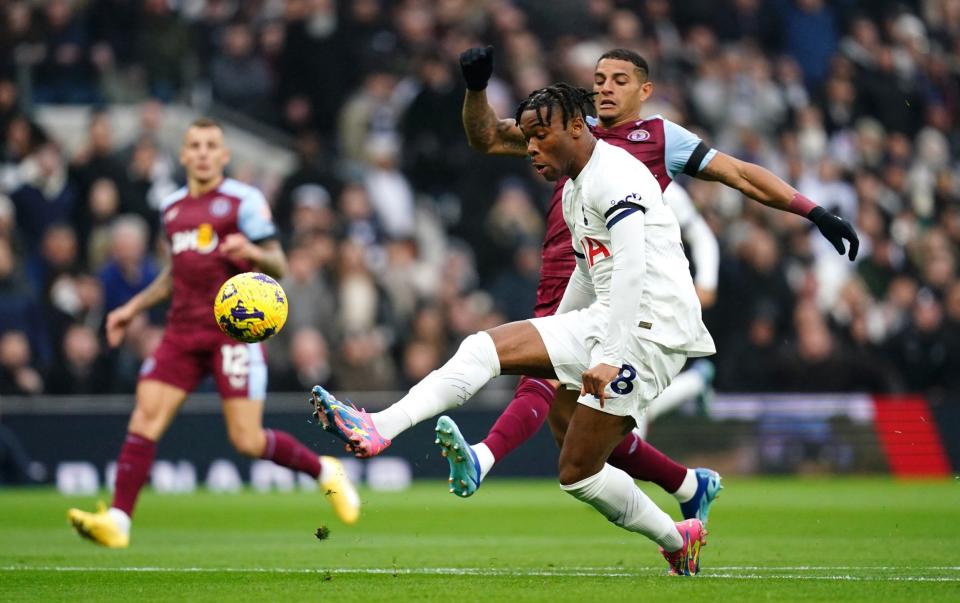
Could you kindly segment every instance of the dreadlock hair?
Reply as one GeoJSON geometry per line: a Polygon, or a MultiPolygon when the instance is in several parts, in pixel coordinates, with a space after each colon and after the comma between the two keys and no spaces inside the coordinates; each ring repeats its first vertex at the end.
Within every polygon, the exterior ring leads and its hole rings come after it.
{"type": "Polygon", "coordinates": [[[563,127],[567,127],[569,121],[578,116],[585,117],[594,115],[594,105],[593,98],[596,93],[562,82],[554,84],[534,91],[518,106],[515,118],[519,124],[522,113],[528,110],[534,110],[538,120],[538,125],[547,126],[551,123],[554,105],[560,107],[563,120],[563,127]]]}
{"type": "Polygon", "coordinates": [[[646,81],[649,77],[649,66],[646,60],[635,51],[621,48],[609,50],[603,53],[598,60],[610,59],[626,61],[632,63],[638,71],[640,71],[642,76],[641,81],[646,81]]]}

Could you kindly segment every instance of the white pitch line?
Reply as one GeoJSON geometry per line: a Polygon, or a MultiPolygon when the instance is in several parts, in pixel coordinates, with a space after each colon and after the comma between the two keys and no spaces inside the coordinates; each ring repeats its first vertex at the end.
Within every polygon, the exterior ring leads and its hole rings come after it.
{"type": "MultiPolygon", "coordinates": [[[[248,573],[281,574],[356,575],[467,575],[485,577],[649,577],[665,574],[657,569],[638,572],[624,572],[622,568],[607,570],[600,568],[541,570],[501,570],[493,568],[345,568],[322,569],[300,568],[242,568],[186,567],[182,568],[160,567],[113,567],[47,566],[0,566],[0,571],[13,571],[36,572],[42,571],[108,573],[248,573]]],[[[711,573],[718,570],[754,570],[755,566],[727,566],[705,570],[698,579],[741,579],[750,580],[771,579],[882,582],[960,582],[960,577],[941,576],[859,576],[846,574],[832,575],[765,573],[711,573]]],[[[781,567],[765,568],[775,572],[795,570],[817,571],[832,570],[924,570],[928,571],[960,569],[956,567],[928,567],[918,568],[859,566],[800,566],[792,568],[781,567]]]]}

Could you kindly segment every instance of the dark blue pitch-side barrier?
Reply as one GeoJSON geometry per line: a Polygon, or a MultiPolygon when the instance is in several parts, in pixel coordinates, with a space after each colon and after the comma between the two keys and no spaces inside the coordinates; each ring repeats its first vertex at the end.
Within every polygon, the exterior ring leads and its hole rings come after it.
{"type": "MultiPolygon", "coordinates": [[[[887,473],[891,460],[878,436],[878,410],[873,397],[865,394],[822,395],[780,394],[721,395],[714,401],[709,418],[694,415],[692,406],[656,420],[650,430],[648,441],[687,466],[710,466],[728,474],[817,472],[826,474],[887,473]]],[[[112,483],[112,464],[121,446],[133,401],[128,395],[108,398],[68,398],[0,399],[0,446],[5,433],[14,435],[45,481],[72,492],[83,492],[112,483]]],[[[189,400],[158,447],[153,487],[182,492],[204,485],[228,491],[248,482],[263,489],[292,487],[292,477],[275,472],[271,463],[246,460],[235,453],[228,440],[217,398],[199,394],[189,400]]],[[[400,488],[414,478],[444,479],[448,468],[435,445],[431,419],[402,434],[380,458],[350,464],[352,475],[374,487],[400,488]]],[[[290,432],[319,454],[348,457],[341,443],[315,425],[305,394],[270,395],[263,424],[290,432]]],[[[555,477],[558,451],[546,425],[536,436],[501,462],[494,472],[503,477],[555,477]]],[[[464,407],[451,412],[470,442],[482,440],[512,393],[508,388],[483,392],[464,407]]],[[[932,417],[954,470],[960,466],[960,404],[931,405],[932,417]]],[[[362,393],[352,398],[371,412],[400,397],[398,392],[362,393]]],[[[13,483],[9,463],[0,462],[0,484],[13,483]]],[[[910,438],[913,430],[886,426],[898,438],[910,438]]]]}

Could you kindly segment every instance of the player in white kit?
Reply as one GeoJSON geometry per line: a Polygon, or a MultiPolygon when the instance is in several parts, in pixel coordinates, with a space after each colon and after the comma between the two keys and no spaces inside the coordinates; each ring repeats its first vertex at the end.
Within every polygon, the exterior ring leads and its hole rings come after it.
{"type": "Polygon", "coordinates": [[[568,175],[563,194],[563,214],[571,231],[578,263],[556,315],[511,323],[466,337],[454,357],[415,386],[403,399],[373,415],[337,400],[319,386],[312,389],[317,416],[324,428],[343,440],[358,457],[374,456],[386,448],[394,437],[419,422],[467,402],[484,384],[501,374],[520,374],[558,379],[564,387],[581,390],[561,447],[559,467],[561,489],[592,506],[620,528],[643,534],[658,543],[674,574],[691,575],[699,571],[699,553],[707,534],[698,518],[675,523],[636,486],[628,474],[605,463],[612,450],[636,424],[634,417],[671,382],[688,357],[714,354],[714,344],[701,319],[700,307],[680,241],[680,232],[675,215],[664,203],[658,183],[646,167],[627,152],[595,139],[584,120],[591,109],[593,93],[561,83],[536,91],[521,104],[516,115],[535,169],[550,182],[568,175]]]}

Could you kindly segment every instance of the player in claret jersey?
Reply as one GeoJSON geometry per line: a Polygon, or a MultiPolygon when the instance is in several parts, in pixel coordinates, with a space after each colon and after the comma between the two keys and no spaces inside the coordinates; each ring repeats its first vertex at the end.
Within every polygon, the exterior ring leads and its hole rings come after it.
{"type": "MultiPolygon", "coordinates": [[[[858,237],[849,223],[823,210],[769,171],[710,148],[692,132],[660,116],[641,119],[642,105],[654,91],[646,61],[636,52],[618,48],[604,53],[597,62],[593,87],[596,118],[588,118],[596,138],[624,149],[649,168],[663,191],[664,200],[680,216],[693,213],[684,192],[671,180],[680,173],[708,180],[717,180],[768,206],[808,217],[840,253],[844,253],[844,240],[849,241],[849,258],[854,259],[858,249],[858,237]]],[[[557,383],[525,376],[518,386],[514,398],[482,442],[469,447],[450,418],[442,416],[437,426],[437,438],[446,453],[455,445],[461,453],[446,455],[450,463],[451,491],[459,496],[471,496],[493,465],[533,435],[549,415],[554,434],[561,435],[569,419],[552,410],[557,383]]],[[[629,434],[610,456],[610,464],[641,480],[655,482],[679,500],[683,517],[707,520],[710,505],[719,491],[719,475],[708,469],[689,469],[669,458],[641,439],[639,431],[629,434]]],[[[488,154],[527,156],[527,143],[514,119],[499,119],[487,100],[485,90],[493,68],[493,48],[472,48],[461,55],[461,66],[467,86],[463,109],[464,126],[471,146],[488,154]]],[[[575,264],[568,230],[562,219],[561,196],[565,179],[559,180],[549,207],[535,317],[554,314],[575,264]]],[[[681,375],[650,406],[652,410],[682,398],[680,381],[695,381],[701,377],[690,371],[681,375]]],[[[698,292],[704,305],[711,303],[714,291],[698,286],[698,292]]]]}
{"type": "Polygon", "coordinates": [[[117,462],[115,490],[112,507],[91,513],[72,508],[67,516],[79,535],[110,548],[126,548],[136,499],[148,478],[159,441],[188,395],[206,375],[213,375],[222,400],[222,408],[230,441],[241,455],[269,460],[319,479],[323,489],[341,520],[352,524],[359,516],[360,501],[340,462],[331,457],[319,457],[288,433],[262,427],[262,416],[268,376],[262,344],[242,344],[221,333],[213,316],[214,299],[221,284],[235,274],[255,270],[280,278],[286,268],[286,259],[278,241],[267,202],[257,189],[223,175],[230,156],[221,126],[215,121],[200,118],[187,129],[179,158],[187,173],[187,186],[165,198],[160,209],[171,261],[147,288],[107,316],[107,338],[111,346],[119,345],[131,320],[141,312],[172,296],[162,343],[142,367],[136,394],[136,405],[130,419],[127,434],[117,462]]]}

